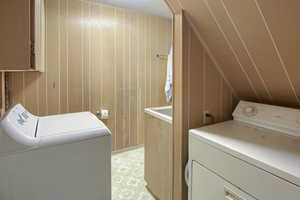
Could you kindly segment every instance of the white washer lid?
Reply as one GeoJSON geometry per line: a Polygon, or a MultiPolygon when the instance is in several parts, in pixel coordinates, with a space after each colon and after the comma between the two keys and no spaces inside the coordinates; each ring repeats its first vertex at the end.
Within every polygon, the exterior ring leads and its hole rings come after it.
{"type": "Polygon", "coordinates": [[[79,112],[81,113],[76,113],[56,115],[48,116],[44,117],[40,117],[39,120],[36,137],[40,140],[39,146],[42,146],[52,144],[58,144],[75,141],[87,139],[106,135],[110,135],[110,132],[103,122],[100,121],[96,116],[89,112],[79,112]]]}

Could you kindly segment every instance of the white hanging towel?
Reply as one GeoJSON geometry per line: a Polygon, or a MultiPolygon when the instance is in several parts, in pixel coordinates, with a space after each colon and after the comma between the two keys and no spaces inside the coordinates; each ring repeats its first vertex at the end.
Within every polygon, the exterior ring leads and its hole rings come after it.
{"type": "Polygon", "coordinates": [[[165,89],[166,101],[169,102],[172,100],[173,86],[173,57],[172,53],[173,55],[172,46],[169,51],[167,63],[167,71],[166,78],[165,89]]]}

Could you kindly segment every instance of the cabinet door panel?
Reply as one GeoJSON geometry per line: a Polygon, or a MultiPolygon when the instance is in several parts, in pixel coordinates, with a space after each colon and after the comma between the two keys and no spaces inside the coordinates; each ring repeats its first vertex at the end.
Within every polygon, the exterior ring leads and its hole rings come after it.
{"type": "Polygon", "coordinates": [[[31,60],[31,28],[31,24],[32,16],[31,8],[33,5],[33,0],[1,0],[0,3],[0,53],[0,70],[19,70],[30,69],[31,65],[30,58],[31,60]]]}
{"type": "Polygon", "coordinates": [[[150,191],[157,199],[162,200],[171,200],[172,184],[172,173],[171,166],[172,162],[171,145],[170,135],[172,134],[172,125],[160,119],[151,116],[145,113],[145,179],[147,183],[147,186],[150,191]]]}

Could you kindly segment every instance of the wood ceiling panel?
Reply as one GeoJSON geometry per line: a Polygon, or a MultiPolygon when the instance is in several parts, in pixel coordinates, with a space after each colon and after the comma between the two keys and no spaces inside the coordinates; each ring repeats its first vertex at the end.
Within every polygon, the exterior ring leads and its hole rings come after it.
{"type": "Polygon", "coordinates": [[[217,62],[225,77],[236,92],[240,98],[274,104],[295,107],[300,107],[300,80],[297,75],[299,74],[300,70],[298,66],[298,53],[300,50],[300,29],[298,25],[298,20],[300,16],[298,9],[300,6],[300,1],[279,1],[275,3],[271,0],[247,0],[243,1],[227,0],[179,0],[190,21],[197,30],[200,39],[204,45],[208,47],[213,57],[217,62]]]}
{"type": "Polygon", "coordinates": [[[300,68],[299,63],[300,41],[300,29],[299,22],[300,14],[299,10],[300,6],[300,1],[276,1],[276,3],[272,0],[259,0],[258,4],[260,7],[275,41],[279,52],[282,58],[286,68],[289,76],[299,98],[300,95],[300,80],[299,76],[300,68]]]}
{"type": "Polygon", "coordinates": [[[257,68],[257,67],[241,37],[236,30],[237,27],[232,23],[232,20],[220,0],[211,0],[207,1],[208,5],[222,29],[234,51],[241,67],[248,78],[251,85],[259,99],[260,100],[264,99],[270,102],[271,98],[269,92],[261,75],[257,68]]]}
{"type": "Polygon", "coordinates": [[[256,6],[255,1],[251,0],[242,1],[224,0],[224,4],[228,10],[234,22],[237,26],[239,31],[248,47],[249,51],[253,57],[270,91],[275,103],[282,104],[296,105],[298,104],[297,100],[287,76],[285,72],[279,57],[273,43],[272,39],[269,34],[265,24],[259,11],[256,6]]]}
{"type": "Polygon", "coordinates": [[[225,75],[230,81],[234,89],[238,95],[247,99],[251,99],[257,100],[256,95],[252,88],[250,83],[238,62],[230,46],[224,37],[223,33],[213,17],[209,11],[206,5],[203,1],[184,1],[182,5],[187,7],[187,11],[191,20],[196,26],[205,41],[210,49],[217,60],[225,75]],[[235,74],[239,74],[238,76],[235,74]]]}

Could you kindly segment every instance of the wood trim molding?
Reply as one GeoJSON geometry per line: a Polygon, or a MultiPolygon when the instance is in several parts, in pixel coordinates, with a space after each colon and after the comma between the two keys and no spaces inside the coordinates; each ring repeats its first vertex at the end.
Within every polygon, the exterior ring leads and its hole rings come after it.
{"type": "Polygon", "coordinates": [[[45,70],[45,25],[46,21],[45,16],[45,4],[44,0],[35,0],[35,9],[34,14],[35,14],[34,18],[35,18],[34,38],[35,52],[34,69],[35,71],[44,72],[45,70]]]}
{"type": "Polygon", "coordinates": [[[173,98],[173,144],[173,200],[179,200],[186,199],[187,195],[187,189],[183,187],[184,179],[183,169],[184,161],[183,155],[188,152],[183,152],[182,142],[183,132],[183,115],[184,107],[183,109],[184,101],[183,94],[184,90],[183,75],[184,71],[183,66],[183,31],[183,12],[181,11],[180,13],[174,14],[173,23],[173,43],[174,47],[173,49],[174,53],[173,80],[174,89],[173,98]]]}
{"type": "Polygon", "coordinates": [[[179,14],[179,16],[182,10],[182,7],[180,2],[177,0],[165,0],[165,1],[171,10],[172,10],[173,14],[179,14]]]}

